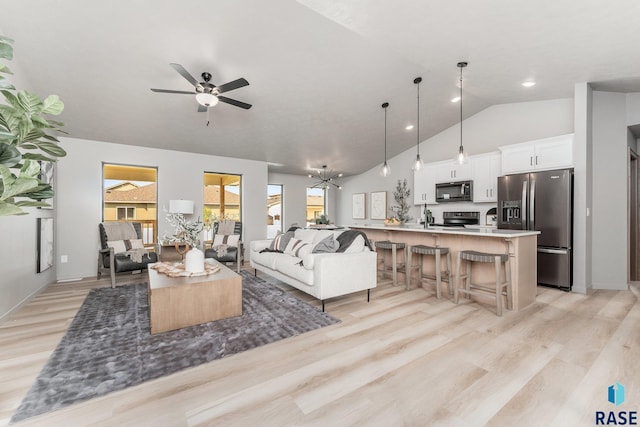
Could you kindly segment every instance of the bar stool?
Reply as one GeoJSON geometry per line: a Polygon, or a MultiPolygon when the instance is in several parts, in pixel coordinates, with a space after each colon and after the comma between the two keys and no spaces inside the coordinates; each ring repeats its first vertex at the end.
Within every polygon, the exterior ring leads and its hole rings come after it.
{"type": "Polygon", "coordinates": [[[409,283],[407,270],[406,266],[408,265],[407,258],[408,260],[408,253],[406,245],[403,243],[397,242],[393,242],[386,240],[388,241],[379,241],[375,242],[376,251],[379,249],[383,250],[382,255],[382,268],[378,268],[378,271],[383,273],[383,279],[388,272],[392,272],[393,286],[397,286],[397,272],[405,273],[405,285],[407,289],[409,283]],[[391,266],[387,267],[385,251],[391,250],[391,266]],[[398,262],[398,255],[402,254],[402,259],[398,262]]]}
{"type": "Polygon", "coordinates": [[[462,251],[458,253],[456,269],[456,273],[458,282],[454,290],[454,301],[457,305],[459,298],[459,293],[462,292],[468,296],[473,295],[481,295],[495,298],[497,315],[502,317],[502,296],[506,294],[504,290],[506,287],[507,308],[512,309],[512,289],[510,279],[510,266],[508,254],[498,254],[486,253],[475,251],[462,251]],[[475,284],[471,282],[471,262],[490,263],[495,263],[495,287],[484,284],[475,284]],[[462,261],[466,261],[466,272],[461,274],[461,265],[462,261]],[[504,264],[505,278],[501,282],[501,265],[504,264]],[[465,284],[464,288],[461,286],[464,279],[465,284]]]}
{"type": "Polygon", "coordinates": [[[449,296],[453,289],[451,281],[451,256],[449,248],[438,247],[434,247],[423,245],[412,245],[409,251],[412,264],[410,265],[409,284],[410,286],[411,275],[414,269],[418,269],[418,279],[422,287],[425,281],[428,283],[435,283],[436,287],[436,295],[439,300],[441,297],[441,291],[442,281],[449,283],[449,296]],[[425,273],[423,270],[423,256],[435,256],[435,274],[425,273]],[[443,272],[442,267],[441,256],[446,255],[446,268],[443,272]],[[414,257],[418,260],[417,264],[413,264],[414,257]]]}

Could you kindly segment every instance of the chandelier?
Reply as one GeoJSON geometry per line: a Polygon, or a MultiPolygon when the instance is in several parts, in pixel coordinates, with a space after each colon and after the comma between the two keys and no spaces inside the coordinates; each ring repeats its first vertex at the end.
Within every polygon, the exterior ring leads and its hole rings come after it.
{"type": "Polygon", "coordinates": [[[308,177],[314,179],[315,181],[311,188],[323,188],[326,190],[333,186],[337,188],[337,189],[341,189],[343,187],[332,182],[335,178],[343,177],[343,174],[341,173],[334,174],[332,170],[327,170],[327,166],[323,165],[321,170],[317,170],[315,174],[308,174],[308,177]]]}

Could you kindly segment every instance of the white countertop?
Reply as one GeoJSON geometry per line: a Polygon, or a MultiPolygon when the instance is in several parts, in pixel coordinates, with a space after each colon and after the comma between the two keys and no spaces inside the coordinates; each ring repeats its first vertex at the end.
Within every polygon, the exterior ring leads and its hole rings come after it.
{"type": "Polygon", "coordinates": [[[378,230],[412,232],[438,234],[449,234],[475,236],[482,237],[513,238],[537,235],[541,231],[508,230],[489,228],[477,228],[473,229],[460,227],[430,227],[426,229],[422,228],[407,226],[402,227],[398,226],[368,225],[348,225],[347,227],[354,229],[367,229],[378,230]]]}

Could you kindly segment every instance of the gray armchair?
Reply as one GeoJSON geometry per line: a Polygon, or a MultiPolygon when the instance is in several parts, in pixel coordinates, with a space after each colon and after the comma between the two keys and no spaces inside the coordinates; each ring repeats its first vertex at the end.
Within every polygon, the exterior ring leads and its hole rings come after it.
{"type": "MultiPolygon", "coordinates": [[[[236,221],[234,225],[233,235],[239,236],[239,240],[236,246],[229,246],[225,248],[224,255],[220,255],[219,252],[212,242],[205,246],[205,257],[214,259],[222,263],[236,263],[237,271],[239,274],[241,265],[244,265],[244,247],[242,241],[242,222],[236,221]]],[[[218,226],[213,230],[215,235],[218,231],[218,226]]]]}
{"type": "MultiPolygon", "coordinates": [[[[115,273],[139,271],[146,269],[148,264],[157,262],[157,254],[153,252],[145,253],[142,257],[140,262],[133,261],[131,256],[126,253],[115,253],[114,247],[109,247],[108,243],[110,240],[108,236],[103,223],[99,223],[99,230],[101,245],[98,254],[97,280],[101,278],[101,274],[108,269],[111,279],[111,287],[115,287],[115,273]]],[[[128,224],[132,224],[137,238],[142,240],[142,228],[140,223],[133,222],[128,224]]]]}

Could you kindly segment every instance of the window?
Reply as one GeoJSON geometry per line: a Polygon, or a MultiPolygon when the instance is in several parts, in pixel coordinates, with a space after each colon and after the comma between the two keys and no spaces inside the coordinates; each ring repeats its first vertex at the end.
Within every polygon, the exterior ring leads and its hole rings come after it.
{"type": "Polygon", "coordinates": [[[135,207],[116,207],[117,211],[117,220],[120,221],[132,220],[135,219],[135,207]]]}
{"type": "Polygon", "coordinates": [[[269,184],[268,187],[267,210],[267,238],[271,238],[275,237],[278,231],[284,232],[283,209],[283,185],[273,184],[269,184]]]}
{"type": "Polygon", "coordinates": [[[306,217],[307,225],[316,224],[315,220],[325,213],[326,209],[326,205],[325,188],[307,188],[307,196],[306,217]]]}
{"type": "Polygon", "coordinates": [[[203,203],[204,211],[204,221],[207,226],[205,229],[205,240],[212,240],[213,236],[212,224],[219,219],[230,219],[241,222],[241,175],[237,175],[220,173],[204,172],[204,199],[203,203]]]}
{"type": "Polygon", "coordinates": [[[103,163],[103,221],[134,221],[140,223],[142,227],[144,244],[151,247],[156,243],[157,231],[157,169],[153,167],[134,166],[103,163]]]}

